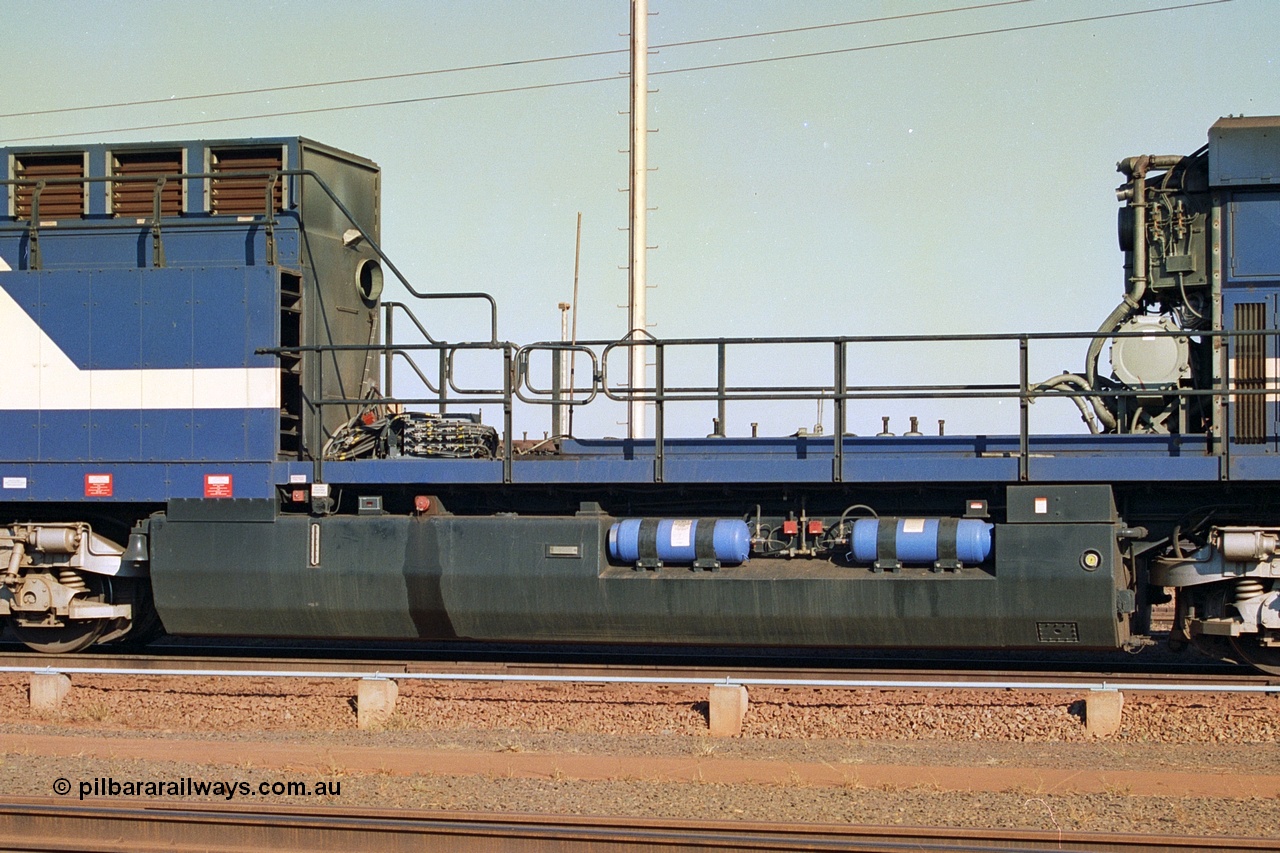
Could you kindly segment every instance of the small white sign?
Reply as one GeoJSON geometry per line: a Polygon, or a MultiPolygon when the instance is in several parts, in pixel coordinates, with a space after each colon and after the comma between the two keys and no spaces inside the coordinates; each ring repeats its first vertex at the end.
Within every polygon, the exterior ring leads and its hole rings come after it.
{"type": "Polygon", "coordinates": [[[690,546],[692,537],[693,520],[683,519],[685,520],[673,520],[671,528],[671,546],[675,548],[686,548],[690,546]]]}
{"type": "Polygon", "coordinates": [[[1038,497],[1034,499],[1034,514],[1047,514],[1048,510],[1047,503],[1047,498],[1043,497],[1038,497]]]}
{"type": "Polygon", "coordinates": [[[313,483],[310,488],[311,496],[314,498],[326,498],[330,496],[330,486],[326,483],[313,483]]]}
{"type": "Polygon", "coordinates": [[[308,481],[308,476],[305,474],[290,474],[289,479],[289,484],[306,484],[308,481]]]}
{"type": "Polygon", "coordinates": [[[28,486],[28,481],[26,477],[4,477],[2,481],[2,487],[5,489],[26,489],[28,486]]]}
{"type": "Polygon", "coordinates": [[[921,518],[908,518],[903,520],[902,533],[915,534],[923,533],[925,528],[925,519],[921,518]]]}

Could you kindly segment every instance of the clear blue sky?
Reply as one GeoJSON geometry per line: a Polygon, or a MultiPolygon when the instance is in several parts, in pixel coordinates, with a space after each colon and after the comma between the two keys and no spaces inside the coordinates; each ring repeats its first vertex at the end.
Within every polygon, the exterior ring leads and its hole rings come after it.
{"type": "MultiPolygon", "coordinates": [[[[659,50],[652,58],[650,205],[650,319],[660,337],[1094,329],[1121,296],[1120,256],[1115,243],[1115,160],[1140,153],[1190,153],[1205,142],[1208,127],[1222,114],[1280,114],[1280,2],[1249,0],[959,38],[944,37],[1181,5],[1171,0],[1039,0],[834,28],[822,25],[980,5],[976,0],[901,2],[686,2],[651,0],[651,43],[721,40],[659,50]],[[768,59],[779,60],[682,73],[689,67],[768,59]],[[804,27],[818,29],[753,38],[725,38],[804,27]]],[[[578,59],[264,94],[35,116],[28,111],[405,73],[627,48],[629,5],[623,0],[471,2],[39,2],[1,0],[7,82],[0,90],[0,139],[58,142],[303,135],[367,156],[383,166],[383,244],[393,259],[422,290],[490,290],[502,305],[501,337],[523,343],[560,336],[558,304],[571,294],[575,216],[583,212],[581,337],[614,339],[625,332],[626,195],[626,52],[578,59]],[[129,129],[403,99],[413,103],[145,130],[129,129]],[[511,93],[419,100],[521,86],[615,77],[601,82],[511,93]]],[[[953,371],[997,355],[975,349],[903,358],[872,351],[852,362],[858,379],[973,379],[953,371]]],[[[478,311],[434,316],[439,336],[454,340],[486,332],[478,311]]],[[[854,430],[874,433],[880,412],[942,417],[931,404],[887,404],[857,414],[854,430]]],[[[799,380],[817,379],[830,369],[826,351],[772,363],[799,380]]],[[[1082,346],[1043,355],[1036,374],[1080,368],[1082,346]]],[[[1012,422],[961,413],[956,431],[1004,431],[1012,422]]],[[[809,411],[782,415],[765,430],[783,432],[815,419],[809,411]]],[[[685,433],[705,433],[710,415],[699,411],[685,433]]]]}

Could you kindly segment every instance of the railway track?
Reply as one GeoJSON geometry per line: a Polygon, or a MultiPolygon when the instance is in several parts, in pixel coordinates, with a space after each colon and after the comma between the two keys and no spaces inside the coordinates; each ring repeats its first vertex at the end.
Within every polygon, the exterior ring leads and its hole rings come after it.
{"type": "Polygon", "coordinates": [[[873,851],[990,851],[1000,849],[1142,853],[1146,851],[1274,851],[1274,842],[1265,839],[1000,830],[970,830],[832,825],[670,821],[627,818],[591,818],[464,812],[421,812],[378,810],[329,810],[282,807],[250,811],[232,807],[69,805],[59,801],[34,799],[0,806],[0,834],[5,850],[20,853],[127,853],[266,850],[282,853],[361,851],[447,851],[451,853],[486,853],[498,849],[515,853],[634,851],[809,851],[832,850],[873,851]]]}
{"type": "Polygon", "coordinates": [[[118,670],[155,670],[159,674],[178,670],[199,673],[234,673],[238,675],[293,673],[334,673],[390,676],[440,674],[447,677],[503,680],[529,678],[647,680],[731,680],[735,682],[873,682],[880,684],[931,682],[972,684],[1017,682],[1021,685],[1056,684],[1141,683],[1152,687],[1201,685],[1209,689],[1233,685],[1280,686],[1280,678],[1234,668],[1162,672],[1075,670],[1028,671],[1014,668],[932,669],[891,667],[830,668],[826,667],[640,664],[501,661],[417,661],[400,658],[375,659],[173,655],[152,653],[123,655],[98,653],[51,656],[30,652],[0,651],[0,668],[50,669],[55,671],[118,670]]]}
{"type": "MultiPolygon", "coordinates": [[[[1168,651],[1161,640],[1138,656],[1118,651],[1055,651],[1051,656],[1037,650],[973,651],[878,649],[657,646],[653,645],[525,644],[514,643],[362,641],[196,638],[164,636],[144,649],[132,649],[130,653],[171,658],[295,658],[326,662],[335,660],[368,662],[378,665],[432,662],[482,664],[627,664],[635,666],[829,670],[878,669],[971,671],[1014,670],[1024,672],[1090,672],[1115,676],[1132,673],[1225,674],[1244,672],[1246,668],[1188,653],[1179,656],[1168,651]]],[[[35,654],[6,634],[0,636],[0,654],[27,654],[30,660],[65,659],[35,654]]],[[[125,653],[120,647],[102,646],[89,650],[76,659],[120,656],[125,653]]]]}

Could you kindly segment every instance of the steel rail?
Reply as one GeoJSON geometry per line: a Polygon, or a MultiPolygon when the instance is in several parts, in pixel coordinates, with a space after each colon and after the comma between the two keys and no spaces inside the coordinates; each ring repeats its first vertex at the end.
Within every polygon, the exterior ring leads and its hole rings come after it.
{"type": "Polygon", "coordinates": [[[0,666],[0,673],[172,677],[224,677],[289,678],[347,680],[402,680],[456,682],[653,685],[678,686],[716,686],[833,688],[840,689],[966,690],[1123,691],[1127,692],[1280,693],[1280,683],[1162,683],[1135,681],[1081,680],[1015,680],[995,678],[959,679],[900,679],[786,678],[755,676],[708,676],[684,674],[643,675],[639,674],[610,675],[587,673],[567,674],[434,671],[430,672],[386,671],[377,668],[356,670],[308,669],[217,669],[62,666],[51,663],[41,666],[0,666]]]}
{"type": "Polygon", "coordinates": [[[637,818],[552,816],[491,813],[273,807],[253,810],[213,804],[97,805],[70,805],[46,798],[0,805],[0,837],[6,850],[29,852],[130,853],[266,850],[282,853],[322,851],[442,851],[466,853],[499,849],[519,853],[634,851],[809,851],[832,850],[873,851],[978,851],[1013,850],[1115,851],[1119,853],[1274,850],[1274,841],[1258,838],[991,829],[950,829],[713,821],[676,821],[637,818]]]}
{"type": "Polygon", "coordinates": [[[483,649],[464,648],[451,652],[431,646],[408,646],[359,650],[349,648],[203,644],[161,644],[140,652],[108,651],[62,654],[55,657],[0,642],[0,665],[38,667],[132,667],[148,669],[181,668],[208,670],[231,668],[258,671],[314,669],[379,672],[565,673],[576,672],[618,674],[625,673],[747,677],[853,679],[862,678],[974,680],[979,679],[1148,681],[1182,683],[1262,682],[1279,683],[1276,678],[1240,666],[1207,660],[1140,660],[1112,653],[1044,659],[1014,653],[994,658],[990,656],[946,655],[921,657],[877,654],[873,649],[856,659],[785,655],[776,659],[758,650],[740,658],[719,648],[710,655],[702,648],[695,657],[685,649],[626,649],[574,648],[551,654],[544,648],[523,651],[483,649]]]}
{"type": "Polygon", "coordinates": [[[385,656],[358,655],[351,657],[299,653],[296,649],[272,657],[260,647],[227,649],[199,647],[205,654],[190,654],[190,648],[168,646],[143,654],[63,654],[56,657],[29,651],[0,651],[0,665],[34,667],[132,667],[143,669],[187,668],[203,671],[231,668],[249,671],[322,669],[358,672],[446,672],[557,674],[576,672],[615,674],[634,672],[646,675],[671,674],[723,677],[821,678],[850,680],[859,678],[964,680],[1014,678],[1025,680],[1095,680],[1119,681],[1130,678],[1156,683],[1279,683],[1275,677],[1220,663],[1154,662],[1144,666],[1128,662],[1077,659],[1041,661],[934,658],[923,659],[871,658],[856,667],[850,662],[806,665],[790,659],[767,662],[751,662],[728,659],[690,663],[688,656],[650,657],[644,654],[609,655],[574,653],[561,658],[543,656],[422,658],[419,651],[384,651],[385,656]]]}

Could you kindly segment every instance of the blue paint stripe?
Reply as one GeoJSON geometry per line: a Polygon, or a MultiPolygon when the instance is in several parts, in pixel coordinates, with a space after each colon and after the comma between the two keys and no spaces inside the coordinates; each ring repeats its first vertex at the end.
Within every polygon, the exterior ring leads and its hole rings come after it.
{"type": "Polygon", "coordinates": [[[22,465],[0,463],[0,485],[6,479],[26,480],[23,488],[0,488],[0,502],[158,503],[177,498],[204,498],[204,477],[209,474],[232,475],[235,498],[268,498],[276,495],[272,463],[132,464],[85,463],[67,464],[42,463],[22,465]],[[111,474],[113,494],[109,497],[84,497],[86,474],[111,474]]]}
{"type": "Polygon", "coordinates": [[[275,409],[210,409],[194,410],[0,411],[0,461],[15,462],[171,462],[202,460],[235,462],[275,460],[275,439],[279,429],[278,414],[275,409]]]}

